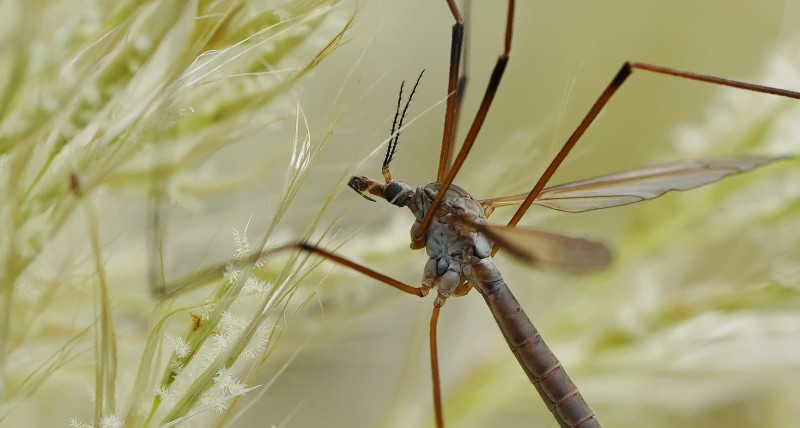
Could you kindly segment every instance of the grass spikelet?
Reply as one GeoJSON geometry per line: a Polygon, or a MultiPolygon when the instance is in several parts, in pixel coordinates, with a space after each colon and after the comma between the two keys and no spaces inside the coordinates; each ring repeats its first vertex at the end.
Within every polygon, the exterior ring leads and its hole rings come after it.
{"type": "MultiPolygon", "coordinates": [[[[313,291],[305,289],[294,303],[297,288],[314,266],[305,258],[285,254],[264,258],[278,233],[286,237],[281,227],[328,135],[308,122],[297,98],[296,84],[339,47],[353,17],[337,0],[312,0],[297,2],[81,2],[70,4],[39,0],[8,9],[0,44],[3,65],[0,69],[0,238],[0,425],[126,427],[164,426],[190,422],[193,426],[222,425],[237,409],[238,398],[257,388],[255,376],[275,347],[288,317],[306,304],[313,291]],[[237,211],[221,226],[219,215],[232,206],[242,207],[249,188],[265,186],[276,204],[261,205],[257,215],[237,211]],[[56,393],[65,407],[53,411],[47,396],[56,393]],[[233,238],[217,240],[213,230],[233,230],[233,238]],[[236,168],[223,167],[230,157],[237,157],[236,168]],[[275,168],[287,171],[273,178],[275,168]]],[[[324,207],[307,225],[293,224],[308,238],[324,212],[324,207]]]]}

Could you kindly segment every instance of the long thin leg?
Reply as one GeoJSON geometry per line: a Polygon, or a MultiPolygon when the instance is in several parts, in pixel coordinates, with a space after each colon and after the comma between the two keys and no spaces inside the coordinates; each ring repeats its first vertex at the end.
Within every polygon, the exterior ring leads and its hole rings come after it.
{"type": "MultiPolygon", "coordinates": [[[[468,80],[467,74],[468,68],[468,54],[469,32],[462,29],[460,53],[461,62],[456,92],[455,110],[452,114],[452,119],[448,118],[446,112],[445,127],[440,157],[439,169],[437,175],[437,181],[443,180],[447,173],[452,160],[454,147],[454,142],[457,136],[458,127],[461,115],[461,110],[464,98],[468,80]]],[[[468,0],[464,2],[464,20],[470,23],[471,5],[471,1],[468,0]]],[[[456,44],[454,40],[450,49],[456,49],[456,44]]],[[[455,59],[453,56],[454,52],[451,52],[451,62],[455,59]]],[[[454,31],[453,38],[458,35],[454,31]]]]}
{"type": "MultiPolygon", "coordinates": [[[[446,192],[465,160],[471,148],[474,143],[486,117],[508,62],[513,30],[513,21],[515,5],[515,0],[509,0],[507,16],[504,49],[497,61],[481,103],[463,144],[453,164],[445,177],[434,201],[428,211],[416,233],[417,237],[423,236],[446,192]]],[[[452,0],[448,0],[452,10],[456,10],[452,0]]]]}
{"type": "Polygon", "coordinates": [[[435,303],[432,314],[430,324],[429,335],[432,379],[433,387],[433,395],[436,424],[437,428],[444,428],[444,423],[441,396],[440,379],[439,375],[438,356],[437,333],[438,318],[441,307],[435,303]]]}
{"type": "MultiPolygon", "coordinates": [[[[266,250],[261,252],[253,261],[280,252],[294,249],[309,252],[323,257],[328,260],[356,271],[405,293],[423,297],[427,295],[430,288],[425,286],[417,287],[406,284],[331,252],[305,242],[297,242],[266,250]]],[[[437,424],[438,428],[444,428],[441,400],[441,392],[439,378],[436,335],[438,318],[441,305],[437,296],[430,324],[430,346],[434,404],[437,424]]],[[[205,281],[210,277],[219,278],[228,263],[207,270],[197,275],[190,285],[205,281]]],[[[186,286],[172,288],[171,295],[179,290],[185,290],[186,286]]]]}
{"type": "MultiPolygon", "coordinates": [[[[456,118],[456,125],[458,122],[461,102],[462,102],[466,88],[467,80],[469,50],[470,36],[470,32],[465,32],[463,37],[461,58],[460,75],[457,90],[457,104],[458,108],[456,118]]],[[[463,13],[465,21],[471,23],[472,10],[471,1],[469,0],[464,0],[463,7],[464,11],[463,13]]],[[[455,132],[458,128],[454,128],[454,133],[453,137],[455,137],[455,132]]]]}
{"type": "MultiPolygon", "coordinates": [[[[429,287],[417,287],[406,284],[369,268],[333,253],[305,242],[296,242],[263,251],[252,260],[254,261],[267,256],[284,251],[294,249],[313,253],[323,257],[333,262],[356,271],[405,293],[422,297],[426,296],[429,291],[429,287]]],[[[171,297],[192,287],[220,277],[226,269],[227,263],[207,269],[192,276],[191,278],[178,281],[179,285],[174,285],[167,288],[168,292],[167,297],[171,297]]]]}
{"type": "Polygon", "coordinates": [[[422,297],[426,296],[428,292],[428,288],[424,287],[415,287],[401,282],[382,274],[367,267],[335,254],[304,242],[290,244],[276,248],[271,251],[276,252],[285,249],[295,248],[316,254],[336,263],[354,270],[406,293],[422,297]]]}
{"type": "MultiPolygon", "coordinates": [[[[430,290],[426,287],[414,287],[400,282],[364,266],[312,245],[302,242],[291,244],[273,249],[272,252],[295,248],[319,255],[338,264],[348,267],[406,293],[424,297],[430,290]]],[[[439,312],[443,303],[437,295],[430,323],[430,347],[434,405],[437,427],[444,428],[438,361],[437,330],[439,312]]]]}
{"type": "Polygon", "coordinates": [[[449,6],[452,14],[456,22],[452,28],[451,44],[450,67],[448,82],[446,109],[441,150],[437,175],[437,181],[442,181],[447,173],[453,150],[453,141],[459,114],[460,106],[458,101],[459,71],[461,60],[464,31],[463,30],[463,19],[460,12],[455,4],[455,0],[447,0],[449,6]]]}
{"type": "MultiPolygon", "coordinates": [[[[702,74],[677,70],[645,63],[625,62],[614,78],[598,98],[547,168],[513,216],[507,226],[515,226],[541,192],[571,150],[598,115],[602,109],[617,90],[626,80],[634,69],[639,69],[693,80],[707,82],[737,88],[796,99],[800,99],[800,92],[791,91],[767,86],[753,84],[702,74]]],[[[497,251],[496,247],[493,254],[497,251]]]]}

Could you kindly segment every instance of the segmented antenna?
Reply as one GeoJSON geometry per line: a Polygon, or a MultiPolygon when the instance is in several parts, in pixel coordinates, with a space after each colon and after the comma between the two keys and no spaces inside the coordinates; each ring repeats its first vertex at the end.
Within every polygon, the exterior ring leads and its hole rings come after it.
{"type": "Polygon", "coordinates": [[[388,165],[392,160],[395,153],[401,132],[400,131],[403,125],[403,122],[412,99],[423,75],[425,70],[423,69],[419,75],[414,85],[407,101],[400,115],[400,104],[401,104],[404,81],[402,82],[395,115],[393,123],[389,142],[382,169],[387,182],[387,183],[391,180],[388,170],[388,165]],[[398,114],[400,118],[398,123],[398,114]]]}
{"type": "Polygon", "coordinates": [[[389,143],[387,147],[387,150],[383,164],[383,167],[386,167],[391,161],[395,151],[393,146],[395,145],[394,141],[396,128],[398,117],[400,113],[400,109],[405,81],[403,80],[401,83],[396,109],[390,135],[389,143]]]}

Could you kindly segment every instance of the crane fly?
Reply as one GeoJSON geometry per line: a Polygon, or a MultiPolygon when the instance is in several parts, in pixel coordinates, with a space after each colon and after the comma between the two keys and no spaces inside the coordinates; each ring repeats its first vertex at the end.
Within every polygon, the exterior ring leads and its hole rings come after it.
{"type": "Polygon", "coordinates": [[[424,268],[420,287],[409,285],[312,244],[301,242],[275,248],[271,252],[293,249],[314,253],[340,265],[350,268],[406,293],[422,297],[436,289],[429,335],[434,408],[437,427],[444,427],[437,352],[437,324],[440,311],[449,297],[466,295],[473,286],[482,295],[515,357],[560,426],[569,427],[600,427],[599,419],[522,309],[493,262],[493,256],[500,249],[533,265],[576,271],[600,270],[611,262],[611,252],[604,244],[581,238],[515,227],[532,204],[566,212],[575,213],[624,205],[655,198],[673,190],[687,190],[776,161],[780,156],[746,156],[673,162],[547,187],[548,182],[571,150],[613,95],[635,70],[639,70],[796,99],[800,99],[800,93],[638,62],[625,62],[577,126],[530,191],[512,196],[477,199],[453,182],[476,140],[508,63],[512,40],[515,0],[508,0],[503,50],[497,61],[478,109],[457,155],[453,158],[455,133],[460,114],[461,97],[466,83],[466,72],[462,70],[464,43],[464,20],[454,0],[445,0],[454,18],[444,127],[436,181],[416,188],[392,178],[389,166],[394,156],[406,113],[422,76],[418,77],[402,110],[403,90],[402,84],[382,169],[383,180],[377,181],[364,176],[353,176],[347,184],[366,199],[381,198],[396,206],[408,208],[415,217],[411,230],[411,249],[425,248],[429,258],[424,268]],[[520,206],[505,226],[491,225],[486,220],[497,207],[520,206]]]}

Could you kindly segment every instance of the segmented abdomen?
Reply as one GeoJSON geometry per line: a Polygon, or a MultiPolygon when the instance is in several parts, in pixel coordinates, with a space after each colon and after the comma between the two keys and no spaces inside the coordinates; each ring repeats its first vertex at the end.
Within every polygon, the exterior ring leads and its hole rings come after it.
{"type": "Polygon", "coordinates": [[[478,288],[488,305],[509,346],[527,375],[562,427],[574,427],[579,428],[602,427],[593,410],[583,398],[575,385],[521,307],[490,258],[486,258],[477,263],[471,264],[471,282],[478,288]]]}

